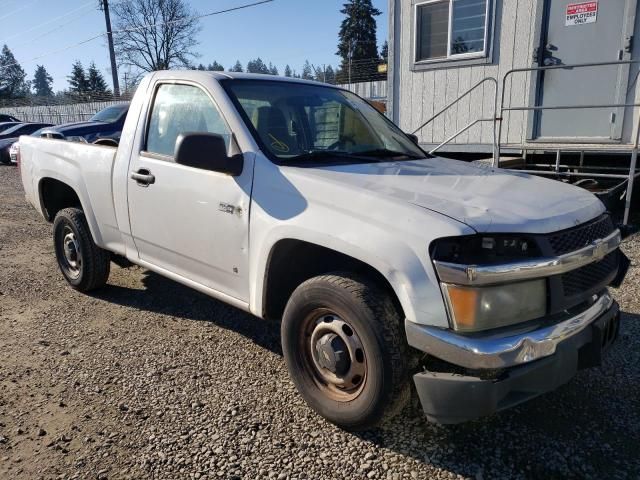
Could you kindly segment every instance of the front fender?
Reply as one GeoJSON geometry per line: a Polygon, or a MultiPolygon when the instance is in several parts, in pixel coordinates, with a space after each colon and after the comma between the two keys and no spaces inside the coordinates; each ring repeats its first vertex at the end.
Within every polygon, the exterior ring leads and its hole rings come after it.
{"type": "Polygon", "coordinates": [[[439,290],[431,287],[434,285],[414,252],[399,243],[387,238],[377,240],[378,252],[393,251],[393,259],[385,255],[374,254],[364,246],[348,242],[335,236],[323,234],[316,231],[295,227],[283,226],[272,229],[263,240],[258,251],[251,274],[252,279],[251,304],[252,313],[262,316],[265,284],[269,259],[276,244],[282,240],[299,240],[333,250],[358,260],[374,268],[389,282],[400,302],[407,318],[415,319],[423,316],[416,311],[415,301],[421,291],[429,296],[435,292],[439,298],[434,298],[435,302],[429,302],[428,297],[423,300],[438,307],[431,312],[434,317],[446,318],[439,290]]]}
{"type": "MultiPolygon", "coordinates": [[[[308,206],[297,215],[285,221],[277,221],[260,205],[252,205],[250,252],[250,307],[253,314],[261,316],[264,310],[263,300],[269,259],[274,246],[281,240],[299,240],[330,249],[358,260],[377,270],[391,285],[403,309],[405,317],[412,322],[432,326],[449,327],[448,319],[438,280],[428,254],[429,241],[421,234],[398,225],[394,228],[387,224],[381,224],[368,217],[355,215],[331,205],[314,203],[308,206]]],[[[441,236],[452,236],[461,234],[461,225],[431,213],[432,220],[429,226],[441,236]]],[[[417,217],[424,221],[426,210],[409,208],[405,213],[408,217],[417,216],[402,225],[418,225],[417,217]]]]}

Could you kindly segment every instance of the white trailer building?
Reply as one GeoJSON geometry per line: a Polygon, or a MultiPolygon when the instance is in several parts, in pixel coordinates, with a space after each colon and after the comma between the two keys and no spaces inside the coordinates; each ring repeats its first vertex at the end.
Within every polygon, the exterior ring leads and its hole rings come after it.
{"type": "Polygon", "coordinates": [[[390,43],[388,109],[394,121],[408,132],[412,132],[449,105],[443,113],[416,132],[422,145],[432,148],[461,131],[460,135],[440,148],[452,152],[492,152],[494,108],[498,105],[497,117],[502,119],[500,141],[503,151],[519,152],[524,151],[633,151],[639,109],[626,105],[640,104],[638,83],[639,69],[636,63],[621,63],[598,66],[567,68],[568,65],[602,62],[630,62],[639,58],[633,44],[637,21],[637,0],[390,0],[390,43]],[[588,106],[601,104],[603,108],[561,109],[543,109],[539,107],[588,106]],[[512,71],[539,67],[554,67],[546,70],[512,71]],[[506,110],[500,115],[500,106],[519,110],[506,110]],[[463,98],[459,97],[476,85],[475,89],[463,98]],[[477,121],[468,131],[463,129],[477,121]]]}

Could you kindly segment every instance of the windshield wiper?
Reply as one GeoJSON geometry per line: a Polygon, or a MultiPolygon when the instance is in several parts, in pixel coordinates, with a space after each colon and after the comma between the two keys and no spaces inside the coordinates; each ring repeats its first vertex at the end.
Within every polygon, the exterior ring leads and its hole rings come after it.
{"type": "Polygon", "coordinates": [[[314,160],[334,158],[357,158],[360,156],[351,152],[335,150],[328,150],[318,149],[316,150],[310,150],[306,151],[299,155],[293,157],[289,159],[289,161],[310,160],[314,160]]]}
{"type": "Polygon", "coordinates": [[[352,160],[367,161],[396,157],[404,157],[412,159],[421,159],[426,157],[404,152],[400,152],[387,149],[375,149],[367,151],[350,152],[346,151],[317,149],[319,150],[308,150],[301,154],[288,159],[289,162],[308,161],[330,159],[345,159],[352,160]]]}
{"type": "Polygon", "coordinates": [[[407,157],[413,159],[421,159],[426,157],[420,155],[383,148],[373,149],[371,150],[354,152],[354,155],[369,157],[383,158],[388,157],[407,157]]]}

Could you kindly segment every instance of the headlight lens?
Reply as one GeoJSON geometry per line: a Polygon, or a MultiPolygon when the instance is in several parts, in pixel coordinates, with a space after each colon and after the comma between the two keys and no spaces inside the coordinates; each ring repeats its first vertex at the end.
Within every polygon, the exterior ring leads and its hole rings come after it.
{"type": "Polygon", "coordinates": [[[535,239],[523,236],[507,234],[495,235],[486,234],[445,238],[437,240],[431,245],[431,253],[432,259],[450,263],[483,265],[503,263],[542,256],[540,250],[535,239]]]}
{"type": "Polygon", "coordinates": [[[540,279],[531,281],[487,287],[468,287],[443,283],[442,286],[453,327],[456,331],[467,332],[478,331],[502,327],[542,317],[546,314],[547,297],[546,292],[546,280],[540,279]]]}

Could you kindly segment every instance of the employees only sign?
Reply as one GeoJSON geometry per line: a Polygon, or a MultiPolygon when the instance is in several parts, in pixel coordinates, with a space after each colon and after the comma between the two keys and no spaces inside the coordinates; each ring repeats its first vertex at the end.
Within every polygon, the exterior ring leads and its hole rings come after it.
{"type": "Polygon", "coordinates": [[[597,22],[598,6],[598,1],[589,1],[591,2],[573,3],[566,6],[566,19],[565,26],[576,26],[597,22]]]}

